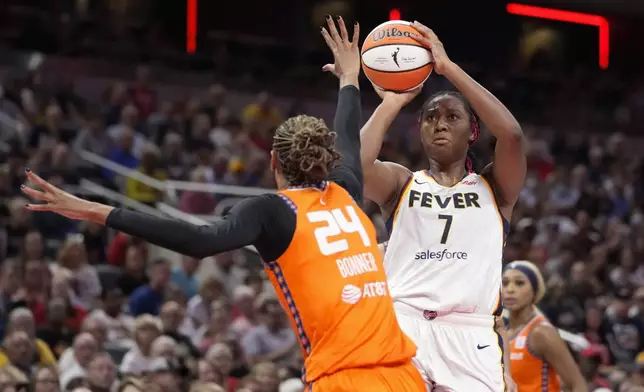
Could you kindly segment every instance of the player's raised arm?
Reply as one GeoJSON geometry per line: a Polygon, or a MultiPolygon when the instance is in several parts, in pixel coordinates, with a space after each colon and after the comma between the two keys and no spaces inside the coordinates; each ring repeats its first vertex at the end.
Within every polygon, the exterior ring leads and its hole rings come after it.
{"type": "Polygon", "coordinates": [[[253,244],[257,241],[262,233],[264,222],[269,216],[268,212],[279,208],[280,204],[274,205],[268,195],[247,199],[234,206],[226,217],[210,225],[200,226],[169,218],[162,218],[138,212],[97,203],[78,198],[50,184],[31,171],[27,171],[27,177],[43,191],[22,185],[23,192],[35,199],[45,202],[45,204],[28,204],[27,209],[34,211],[50,211],[74,220],[87,220],[107,226],[179,253],[201,259],[215,254],[253,244]]]}
{"type": "Polygon", "coordinates": [[[322,70],[333,72],[340,80],[340,88],[334,122],[334,129],[337,134],[335,145],[337,150],[342,156],[341,163],[333,169],[329,179],[342,186],[349,192],[357,203],[361,203],[363,198],[363,172],[359,157],[360,151],[360,130],[361,108],[358,79],[360,71],[360,57],[358,45],[359,35],[359,26],[357,21],[354,25],[353,38],[349,39],[348,31],[342,18],[337,19],[338,29],[331,17],[327,16],[328,31],[324,26],[321,31],[327,45],[334,55],[334,63],[325,65],[322,70]]]}
{"type": "Polygon", "coordinates": [[[434,68],[436,72],[447,78],[463,95],[470,103],[482,121],[497,139],[492,170],[492,178],[496,195],[503,213],[509,219],[514,205],[524,184],[527,167],[523,133],[518,122],[509,110],[492,94],[473,79],[463,70],[449,59],[439,39],[432,30],[418,22],[414,22],[412,26],[419,31],[420,35],[412,36],[420,42],[431,49],[435,64],[434,68]]]}
{"type": "Polygon", "coordinates": [[[382,103],[377,108],[361,130],[360,134],[361,144],[361,160],[365,177],[365,194],[367,198],[375,202],[389,214],[388,207],[397,197],[405,181],[411,173],[407,168],[392,162],[382,162],[377,159],[379,155],[386,134],[394,120],[403,107],[409,103],[422,90],[422,86],[409,92],[399,93],[384,91],[375,86],[373,87],[382,99],[382,103]]]}

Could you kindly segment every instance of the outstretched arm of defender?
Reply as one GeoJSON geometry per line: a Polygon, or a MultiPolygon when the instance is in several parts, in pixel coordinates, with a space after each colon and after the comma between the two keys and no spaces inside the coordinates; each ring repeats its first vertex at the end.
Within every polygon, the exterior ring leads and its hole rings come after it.
{"type": "Polygon", "coordinates": [[[360,94],[358,80],[360,69],[360,58],[358,46],[359,32],[359,25],[355,23],[352,41],[350,40],[343,18],[338,17],[339,33],[332,18],[327,17],[328,30],[322,27],[322,34],[334,57],[334,63],[325,65],[323,69],[333,72],[340,80],[340,89],[334,123],[334,129],[338,135],[335,143],[337,151],[343,156],[340,164],[334,168],[330,176],[330,180],[336,182],[347,190],[357,203],[361,203],[363,198],[363,173],[361,164],[359,159],[360,143],[359,131],[361,114],[360,94]]]}

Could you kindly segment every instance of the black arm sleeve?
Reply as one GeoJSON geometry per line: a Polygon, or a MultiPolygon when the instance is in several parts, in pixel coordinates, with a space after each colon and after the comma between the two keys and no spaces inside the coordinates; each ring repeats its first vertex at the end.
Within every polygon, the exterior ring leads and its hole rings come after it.
{"type": "Polygon", "coordinates": [[[360,157],[360,128],[361,112],[360,91],[356,86],[350,85],[342,88],[339,92],[338,100],[334,123],[334,128],[337,134],[336,144],[336,148],[342,156],[340,164],[334,168],[330,176],[330,180],[337,183],[347,190],[357,203],[361,204],[363,199],[363,185],[364,181],[360,157]]]}
{"type": "Polygon", "coordinates": [[[106,225],[113,228],[175,252],[200,259],[223,252],[240,248],[249,245],[254,245],[264,260],[271,261],[280,256],[288,247],[295,231],[296,221],[295,215],[279,196],[271,194],[246,199],[235,205],[225,217],[210,225],[200,226],[169,218],[162,218],[116,207],[107,217],[106,225]]]}

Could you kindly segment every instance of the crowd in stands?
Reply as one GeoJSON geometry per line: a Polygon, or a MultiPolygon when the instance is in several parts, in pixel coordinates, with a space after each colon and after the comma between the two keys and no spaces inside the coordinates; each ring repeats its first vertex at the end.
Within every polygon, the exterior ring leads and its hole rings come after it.
{"type": "MultiPolygon", "coordinates": [[[[115,81],[98,102],[79,95],[65,83],[47,86],[39,69],[33,69],[24,77],[3,79],[0,97],[0,127],[4,149],[0,169],[0,392],[25,390],[44,391],[161,391],[292,392],[304,390],[299,375],[303,360],[296,339],[281,308],[256,265],[241,250],[202,260],[185,257],[178,264],[155,256],[152,247],[143,241],[89,222],[76,223],[49,213],[34,214],[25,209],[26,200],[20,193],[26,166],[58,186],[75,191],[82,179],[89,179],[152,207],[166,196],[155,188],[88,163],[77,152],[89,151],[160,181],[168,179],[263,188],[275,187],[268,164],[273,129],[290,114],[281,112],[265,91],[238,113],[229,108],[225,84],[213,84],[186,101],[172,101],[159,96],[149,70],[140,66],[133,81],[115,81]],[[209,262],[208,274],[199,271],[209,262]]],[[[528,259],[542,267],[549,291],[539,307],[556,326],[584,336],[591,345],[575,353],[592,390],[644,391],[644,161],[635,147],[637,141],[618,133],[573,137],[562,132],[549,136],[542,127],[523,124],[529,143],[529,177],[512,217],[512,228],[505,251],[505,261],[528,259]]],[[[426,166],[414,129],[400,131],[384,145],[381,158],[417,168],[426,166]]],[[[198,215],[212,215],[222,195],[184,190],[176,205],[183,212],[198,215]]],[[[643,98],[631,97],[619,107],[635,114],[643,98]]],[[[382,219],[373,206],[366,206],[383,232],[382,219]]]]}

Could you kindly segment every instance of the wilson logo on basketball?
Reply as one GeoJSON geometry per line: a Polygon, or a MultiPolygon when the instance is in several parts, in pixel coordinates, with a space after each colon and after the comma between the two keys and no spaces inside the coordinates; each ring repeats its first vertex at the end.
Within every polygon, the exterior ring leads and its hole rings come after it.
{"type": "Polygon", "coordinates": [[[395,27],[388,29],[380,29],[374,32],[372,37],[373,41],[378,41],[387,38],[405,37],[409,38],[415,35],[414,33],[407,31],[402,31],[395,27]]]}

